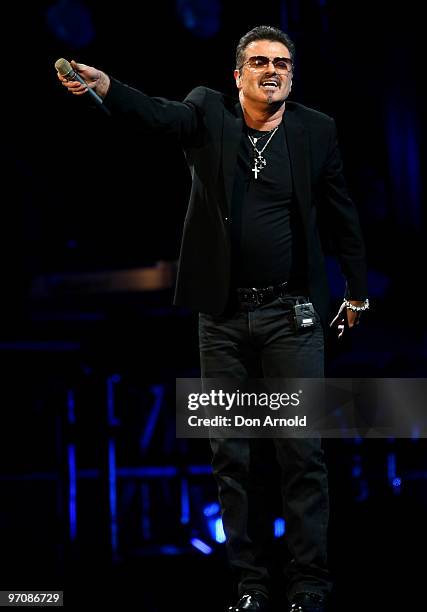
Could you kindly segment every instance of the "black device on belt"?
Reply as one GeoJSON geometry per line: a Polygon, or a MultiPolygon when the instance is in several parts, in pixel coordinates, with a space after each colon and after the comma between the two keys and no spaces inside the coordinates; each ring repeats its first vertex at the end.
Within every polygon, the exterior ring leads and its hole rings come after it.
{"type": "Polygon", "coordinates": [[[311,302],[307,302],[299,303],[299,299],[294,306],[293,311],[293,317],[295,329],[296,331],[300,331],[314,326],[316,318],[315,317],[315,313],[313,305],[311,302]]]}

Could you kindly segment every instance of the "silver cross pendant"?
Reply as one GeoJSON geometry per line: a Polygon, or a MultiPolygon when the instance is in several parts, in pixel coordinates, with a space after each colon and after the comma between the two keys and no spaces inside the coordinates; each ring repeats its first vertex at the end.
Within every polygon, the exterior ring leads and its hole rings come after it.
{"type": "Polygon", "coordinates": [[[254,172],[255,179],[257,179],[257,175],[266,165],[266,161],[264,157],[260,154],[258,155],[259,156],[254,158],[254,168],[252,168],[252,172],[254,172]]]}

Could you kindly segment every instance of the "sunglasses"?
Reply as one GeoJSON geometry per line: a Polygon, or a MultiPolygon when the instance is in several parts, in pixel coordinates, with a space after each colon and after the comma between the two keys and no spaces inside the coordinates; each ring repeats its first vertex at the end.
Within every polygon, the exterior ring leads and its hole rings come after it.
{"type": "Polygon", "coordinates": [[[270,59],[274,67],[278,73],[290,73],[293,68],[293,64],[291,58],[281,57],[271,58],[264,56],[252,56],[246,61],[242,64],[242,68],[246,64],[253,70],[263,70],[269,67],[270,59]]]}

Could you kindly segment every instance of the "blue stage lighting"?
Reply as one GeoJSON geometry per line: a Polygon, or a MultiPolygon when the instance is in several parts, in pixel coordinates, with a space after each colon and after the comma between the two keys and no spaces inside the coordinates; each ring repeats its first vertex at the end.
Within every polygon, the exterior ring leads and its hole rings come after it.
{"type": "Polygon", "coordinates": [[[192,538],[191,541],[192,546],[204,554],[207,555],[212,553],[212,548],[206,544],[206,543],[201,540],[197,538],[192,538]]]}
{"type": "Polygon", "coordinates": [[[281,537],[285,534],[286,528],[286,524],[284,519],[282,518],[276,518],[274,522],[274,536],[277,538],[281,537]]]}
{"type": "Polygon", "coordinates": [[[52,32],[60,41],[77,49],[83,48],[91,43],[95,37],[95,31],[90,11],[81,0],[59,0],[48,9],[46,15],[46,21],[49,28],[52,32]]]}
{"type": "Polygon", "coordinates": [[[196,36],[200,38],[210,38],[216,35],[220,28],[220,20],[221,4],[219,0],[176,0],[176,10],[178,17],[185,27],[189,30],[196,36]]]}
{"type": "Polygon", "coordinates": [[[213,502],[205,507],[203,511],[203,513],[206,517],[210,517],[215,515],[219,513],[220,509],[220,507],[218,503],[217,502],[213,502]]]}
{"type": "Polygon", "coordinates": [[[181,524],[188,524],[190,520],[190,503],[189,484],[187,479],[183,478],[181,481],[181,516],[180,520],[181,524]]]}
{"type": "Polygon", "coordinates": [[[226,540],[225,531],[224,533],[223,523],[221,518],[217,518],[215,521],[215,540],[219,543],[224,543],[226,540]]]}
{"type": "Polygon", "coordinates": [[[70,443],[68,446],[68,460],[69,482],[69,519],[70,539],[75,541],[77,534],[77,483],[76,452],[75,444],[70,443]]]}

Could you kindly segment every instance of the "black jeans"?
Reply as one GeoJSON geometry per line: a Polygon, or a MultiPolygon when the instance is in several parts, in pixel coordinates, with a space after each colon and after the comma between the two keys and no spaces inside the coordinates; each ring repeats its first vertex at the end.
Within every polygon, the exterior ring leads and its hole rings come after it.
{"type": "MultiPolygon", "coordinates": [[[[281,472],[281,493],[284,517],[286,522],[286,541],[291,560],[284,569],[286,595],[290,598],[297,592],[306,591],[325,594],[331,590],[331,584],[327,564],[327,530],[329,513],[328,480],[320,439],[225,439],[211,438],[213,473],[217,483],[230,567],[237,575],[239,595],[250,589],[257,589],[268,594],[271,588],[270,553],[274,540],[270,514],[266,506],[265,475],[271,467],[265,445],[272,447],[281,472]]],[[[202,378],[324,377],[324,338],[320,320],[317,314],[315,327],[298,332],[293,331],[292,310],[297,298],[289,296],[257,307],[240,306],[221,316],[199,313],[199,332],[201,371],[202,378]]]]}

